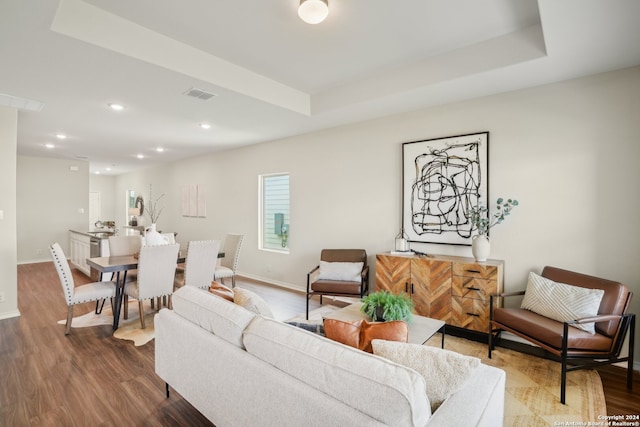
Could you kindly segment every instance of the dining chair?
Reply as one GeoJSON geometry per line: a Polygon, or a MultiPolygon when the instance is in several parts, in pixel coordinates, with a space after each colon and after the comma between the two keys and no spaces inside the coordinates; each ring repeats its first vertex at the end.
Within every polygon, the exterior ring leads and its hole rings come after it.
{"type": "Polygon", "coordinates": [[[143,303],[144,299],[150,299],[157,298],[157,311],[161,306],[161,297],[168,297],[168,301],[167,305],[171,308],[171,297],[174,287],[175,272],[180,245],[178,244],[171,245],[141,246],[138,261],[138,268],[137,281],[125,283],[124,292],[123,308],[124,312],[124,319],[128,319],[128,299],[131,297],[138,300],[141,328],[145,329],[145,325],[143,303]]]}
{"type": "Polygon", "coordinates": [[[213,279],[216,267],[218,254],[220,246],[220,240],[210,240],[208,241],[190,241],[188,244],[184,272],[182,277],[176,277],[174,285],[175,289],[185,286],[193,286],[204,289],[208,289],[213,279]]]}
{"type": "Polygon", "coordinates": [[[221,260],[220,265],[216,266],[214,277],[214,281],[220,279],[224,284],[224,278],[232,278],[232,288],[235,287],[235,282],[237,266],[240,250],[244,235],[234,234],[227,234],[224,239],[223,247],[223,251],[225,255],[221,260]]]}
{"type": "Polygon", "coordinates": [[[110,281],[102,282],[95,282],[79,286],[75,286],[74,279],[66,257],[60,245],[56,242],[50,246],[50,252],[60,280],[68,308],[65,335],[69,335],[73,317],[73,307],[78,304],[96,301],[96,314],[99,314],[97,302],[101,300],[109,298],[113,305],[113,298],[115,297],[116,289],[115,285],[110,281]]]}
{"type": "Polygon", "coordinates": [[[142,244],[142,235],[125,235],[123,236],[111,236],[108,238],[109,246],[109,252],[110,256],[119,256],[132,255],[138,252],[142,244]]]}

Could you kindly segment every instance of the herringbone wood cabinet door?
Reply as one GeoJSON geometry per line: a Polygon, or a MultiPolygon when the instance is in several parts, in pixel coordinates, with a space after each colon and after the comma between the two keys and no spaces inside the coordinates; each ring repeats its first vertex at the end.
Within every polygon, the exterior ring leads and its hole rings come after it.
{"type": "Polygon", "coordinates": [[[408,288],[410,280],[410,258],[396,256],[376,255],[376,291],[386,290],[392,293],[397,294],[404,292],[408,288]]]}
{"type": "Polygon", "coordinates": [[[429,259],[415,259],[411,261],[411,268],[412,298],[414,305],[415,312],[420,315],[447,321],[451,318],[451,262],[429,259]]]}

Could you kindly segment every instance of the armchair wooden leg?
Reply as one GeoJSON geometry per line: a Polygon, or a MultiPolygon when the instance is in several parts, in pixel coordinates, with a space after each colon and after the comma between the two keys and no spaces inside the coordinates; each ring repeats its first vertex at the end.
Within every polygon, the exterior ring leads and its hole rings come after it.
{"type": "Polygon", "coordinates": [[[145,322],[144,315],[143,300],[139,299],[141,300],[138,300],[139,310],[140,321],[141,325],[141,329],[145,329],[145,322]]]}
{"type": "Polygon", "coordinates": [[[68,311],[66,325],[65,335],[69,335],[70,333],[73,315],[73,305],[69,305],[71,306],[68,306],[68,311]]]}
{"type": "Polygon", "coordinates": [[[172,295],[169,295],[168,298],[168,303],[167,307],[171,310],[173,309],[172,304],[172,295]]]}
{"type": "Polygon", "coordinates": [[[123,317],[126,321],[128,318],[128,304],[129,300],[128,295],[124,294],[123,297],[123,303],[122,301],[123,309],[123,317]]]}

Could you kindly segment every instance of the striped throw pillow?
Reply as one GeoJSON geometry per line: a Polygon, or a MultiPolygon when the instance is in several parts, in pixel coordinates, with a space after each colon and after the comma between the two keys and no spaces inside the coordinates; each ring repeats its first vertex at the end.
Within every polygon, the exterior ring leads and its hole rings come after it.
{"type": "MultiPolygon", "coordinates": [[[[530,310],[544,316],[561,322],[574,320],[597,315],[604,291],[600,289],[589,289],[556,282],[530,272],[527,286],[521,308],[530,310]]],[[[595,323],[570,325],[595,335],[595,323]]]]}

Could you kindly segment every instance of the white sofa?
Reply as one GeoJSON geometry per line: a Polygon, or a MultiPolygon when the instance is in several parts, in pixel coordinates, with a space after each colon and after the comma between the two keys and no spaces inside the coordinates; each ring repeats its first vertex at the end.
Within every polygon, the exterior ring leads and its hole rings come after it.
{"type": "Polygon", "coordinates": [[[480,366],[460,390],[451,396],[432,414],[426,393],[424,379],[415,371],[377,356],[360,351],[279,321],[263,317],[200,289],[185,286],[173,294],[173,310],[163,309],[155,317],[155,345],[156,373],[218,427],[231,426],[432,426],[499,426],[503,424],[505,379],[504,371],[484,365],[480,366]]]}

